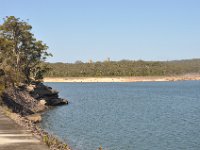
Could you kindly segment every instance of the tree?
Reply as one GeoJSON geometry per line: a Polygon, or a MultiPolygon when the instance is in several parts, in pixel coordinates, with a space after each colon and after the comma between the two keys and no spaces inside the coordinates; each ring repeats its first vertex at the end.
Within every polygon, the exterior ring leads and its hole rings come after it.
{"type": "Polygon", "coordinates": [[[84,63],[80,60],[78,60],[74,62],[76,63],[74,64],[82,64],[84,63]]]}
{"type": "MultiPolygon", "coordinates": [[[[5,67],[9,66],[11,71],[12,70],[13,70],[15,75],[15,79],[16,83],[21,82],[31,83],[31,79],[36,73],[36,68],[40,68],[40,70],[43,70],[42,72],[45,72],[41,65],[46,59],[49,56],[51,56],[51,54],[47,52],[48,46],[41,41],[37,40],[31,32],[32,26],[28,24],[28,23],[13,16],[9,16],[4,19],[4,23],[0,26],[0,56],[1,68],[5,69],[5,67]]],[[[41,71],[40,72],[40,76],[42,77],[41,71]]]]}

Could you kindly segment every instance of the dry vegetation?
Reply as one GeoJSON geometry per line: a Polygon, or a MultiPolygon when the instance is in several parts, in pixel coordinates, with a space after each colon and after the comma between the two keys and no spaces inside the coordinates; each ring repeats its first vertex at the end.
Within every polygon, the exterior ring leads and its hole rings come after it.
{"type": "Polygon", "coordinates": [[[173,76],[189,74],[200,74],[200,59],[192,59],[190,60],[168,61],[131,61],[127,60],[117,61],[110,61],[100,62],[86,63],[78,62],[73,64],[67,63],[49,63],[49,65],[51,69],[48,73],[46,73],[45,77],[118,77],[127,76],[125,77],[136,76],[173,76]]]}

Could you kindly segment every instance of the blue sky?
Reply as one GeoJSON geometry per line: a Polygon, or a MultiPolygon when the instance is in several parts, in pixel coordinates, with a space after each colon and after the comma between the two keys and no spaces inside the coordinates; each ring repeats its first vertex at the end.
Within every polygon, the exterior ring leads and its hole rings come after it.
{"type": "Polygon", "coordinates": [[[33,26],[33,32],[37,38],[45,42],[49,47],[50,52],[55,56],[47,60],[51,62],[72,62],[79,60],[86,62],[91,59],[95,61],[99,60],[102,61],[109,57],[113,60],[118,60],[125,59],[136,60],[140,59],[145,60],[170,60],[179,59],[200,58],[200,0],[36,0],[32,1],[24,0],[1,0],[0,18],[7,16],[13,15],[24,20],[29,19],[29,23],[33,26]]]}

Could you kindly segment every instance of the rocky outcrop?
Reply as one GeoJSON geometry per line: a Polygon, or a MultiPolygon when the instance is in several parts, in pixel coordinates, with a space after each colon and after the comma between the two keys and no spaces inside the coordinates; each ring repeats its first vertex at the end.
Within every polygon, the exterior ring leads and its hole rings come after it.
{"type": "Polygon", "coordinates": [[[44,110],[46,107],[47,106],[43,106],[39,105],[38,101],[31,96],[27,91],[20,88],[12,87],[8,87],[10,88],[6,88],[2,95],[2,99],[3,103],[11,109],[13,110],[13,112],[19,113],[24,116],[24,115],[28,115],[33,114],[36,112],[40,112],[44,110]]]}
{"type": "Polygon", "coordinates": [[[45,105],[50,106],[55,106],[59,105],[68,104],[68,101],[65,99],[59,98],[58,93],[58,91],[54,90],[50,87],[46,86],[42,83],[38,83],[40,84],[36,84],[32,91],[30,92],[33,97],[41,102],[42,100],[44,104],[44,100],[46,102],[45,105]]]}
{"type": "Polygon", "coordinates": [[[14,112],[19,113],[23,115],[28,115],[33,114],[37,112],[40,112],[46,109],[46,106],[42,105],[35,99],[30,95],[28,91],[24,90],[23,88],[9,87],[10,88],[6,88],[2,95],[2,99],[3,103],[7,105],[8,107],[14,111],[14,112]]]}
{"type": "Polygon", "coordinates": [[[19,87],[12,87],[6,88],[2,95],[2,100],[3,104],[7,105],[12,111],[20,114],[24,116],[31,115],[36,113],[41,112],[48,108],[50,106],[55,106],[59,105],[68,104],[68,101],[64,99],[60,98],[59,99],[58,92],[54,90],[50,87],[43,85],[45,84],[39,83],[34,83],[34,84],[27,86],[28,85],[23,85],[19,87]]]}

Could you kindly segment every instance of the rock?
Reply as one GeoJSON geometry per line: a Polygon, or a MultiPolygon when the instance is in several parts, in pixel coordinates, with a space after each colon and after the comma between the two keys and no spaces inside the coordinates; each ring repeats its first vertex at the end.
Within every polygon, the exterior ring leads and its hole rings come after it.
{"type": "Polygon", "coordinates": [[[58,91],[54,90],[51,89],[53,88],[43,85],[42,83],[37,85],[36,86],[33,92],[32,93],[33,96],[37,95],[40,99],[40,97],[53,96],[58,96],[58,91]]]}
{"type": "Polygon", "coordinates": [[[52,106],[56,106],[61,105],[68,104],[68,101],[66,99],[56,98],[54,99],[50,99],[46,100],[47,104],[48,105],[52,106]]]}
{"type": "Polygon", "coordinates": [[[43,100],[39,100],[39,104],[42,105],[46,105],[47,101],[46,103],[46,100],[42,99],[43,100]]]}
{"type": "Polygon", "coordinates": [[[29,93],[25,90],[24,91],[13,87],[10,87],[5,89],[2,95],[2,100],[3,104],[7,105],[13,112],[18,113],[24,116],[33,114],[36,109],[37,111],[37,101],[32,97],[31,97],[29,93]]]}
{"type": "Polygon", "coordinates": [[[31,95],[42,103],[42,105],[54,106],[68,104],[68,101],[64,99],[59,98],[58,93],[58,91],[54,90],[50,87],[46,86],[42,83],[38,83],[40,84],[36,84],[36,86],[34,90],[31,94],[31,95]],[[43,101],[40,100],[45,100],[43,101]]]}
{"type": "Polygon", "coordinates": [[[46,107],[46,101],[44,100],[40,100],[39,102],[38,100],[37,110],[34,112],[41,112],[45,111],[48,107],[47,105],[46,107]]]}
{"type": "Polygon", "coordinates": [[[32,115],[26,116],[27,119],[35,123],[37,123],[41,121],[42,119],[41,115],[39,114],[34,114],[32,115]]]}
{"type": "Polygon", "coordinates": [[[33,92],[35,87],[35,85],[28,85],[30,86],[26,86],[26,90],[29,92],[33,92]]]}
{"type": "Polygon", "coordinates": [[[4,70],[2,69],[0,69],[0,76],[4,76],[5,74],[4,70]]]}
{"type": "Polygon", "coordinates": [[[35,93],[36,94],[31,94],[32,97],[36,99],[39,99],[40,98],[39,94],[35,93]]]}
{"type": "Polygon", "coordinates": [[[37,113],[35,114],[45,111],[48,107],[49,106],[54,106],[68,104],[68,101],[64,99],[59,98],[58,93],[58,92],[54,90],[50,87],[43,85],[45,84],[39,83],[37,83],[33,85],[29,85],[23,84],[18,87],[10,86],[6,88],[2,94],[1,99],[1,101],[0,101],[2,105],[7,105],[13,112],[21,114],[23,116],[29,116],[28,118],[34,122],[37,122],[41,120],[39,116],[32,116],[32,114],[37,113]]]}

